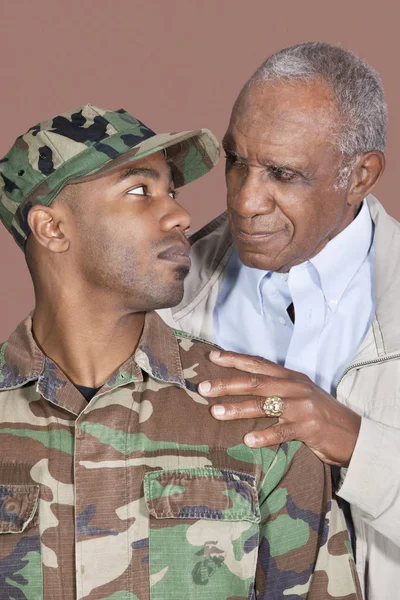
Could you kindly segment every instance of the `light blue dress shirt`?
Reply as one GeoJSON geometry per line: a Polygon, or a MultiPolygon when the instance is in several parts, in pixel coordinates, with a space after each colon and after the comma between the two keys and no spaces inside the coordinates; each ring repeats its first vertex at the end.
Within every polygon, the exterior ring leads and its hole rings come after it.
{"type": "Polygon", "coordinates": [[[286,367],[307,374],[316,384],[335,396],[336,386],[343,372],[355,355],[371,323],[375,309],[374,290],[374,228],[366,200],[361,209],[350,225],[334,238],[313,258],[293,267],[285,274],[249,268],[242,264],[236,251],[232,253],[216,304],[213,317],[216,343],[228,350],[261,356],[286,367]],[[290,320],[287,310],[292,301],[295,309],[295,324],[290,320]]]}

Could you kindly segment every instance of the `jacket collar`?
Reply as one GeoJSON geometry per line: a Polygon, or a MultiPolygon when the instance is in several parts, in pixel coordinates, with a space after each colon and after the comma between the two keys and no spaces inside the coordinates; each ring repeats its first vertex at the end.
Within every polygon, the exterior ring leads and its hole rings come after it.
{"type": "Polygon", "coordinates": [[[231,255],[233,247],[227,212],[224,212],[201,229],[188,238],[192,247],[190,255],[192,260],[192,267],[185,281],[184,296],[180,304],[171,309],[174,320],[178,321],[193,310],[193,308],[207,296],[211,288],[218,279],[222,275],[231,255]]]}
{"type": "MultiPolygon", "coordinates": [[[[57,365],[40,350],[32,336],[32,320],[30,315],[15,329],[7,342],[0,346],[0,391],[17,388],[33,381],[37,381],[37,390],[45,399],[78,415],[87,404],[83,397],[57,365]]],[[[162,382],[185,387],[185,383],[180,356],[178,342],[174,331],[167,326],[155,312],[146,313],[144,328],[138,346],[134,353],[113,375],[97,393],[102,394],[120,386],[143,381],[143,371],[153,378],[162,382]]]]}
{"type": "MultiPolygon", "coordinates": [[[[398,306],[400,295],[400,223],[390,216],[374,196],[368,195],[367,200],[371,216],[375,226],[376,259],[375,270],[376,312],[372,327],[374,336],[377,356],[382,357],[388,354],[400,353],[400,322],[398,306]]],[[[360,351],[366,351],[362,344],[360,351]]]]}

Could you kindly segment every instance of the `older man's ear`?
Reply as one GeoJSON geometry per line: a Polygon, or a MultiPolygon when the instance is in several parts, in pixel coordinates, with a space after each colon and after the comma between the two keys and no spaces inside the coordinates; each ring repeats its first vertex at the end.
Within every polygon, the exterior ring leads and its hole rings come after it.
{"type": "Polygon", "coordinates": [[[353,169],[349,184],[348,199],[348,203],[353,205],[358,206],[362,201],[373,189],[382,175],[385,168],[385,158],[383,153],[379,150],[375,150],[364,154],[358,159],[353,169]]]}

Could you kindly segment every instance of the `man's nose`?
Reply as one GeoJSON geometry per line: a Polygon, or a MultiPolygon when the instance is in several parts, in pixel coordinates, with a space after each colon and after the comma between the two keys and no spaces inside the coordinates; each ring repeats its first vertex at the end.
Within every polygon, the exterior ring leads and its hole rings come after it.
{"type": "Polygon", "coordinates": [[[187,210],[182,207],[175,199],[168,196],[168,200],[165,206],[165,210],[163,215],[160,220],[160,226],[162,230],[166,232],[178,227],[184,232],[189,231],[191,224],[191,217],[187,210]]]}
{"type": "MultiPolygon", "coordinates": [[[[244,218],[249,218],[261,214],[269,214],[273,212],[275,207],[275,203],[272,192],[270,188],[269,182],[258,173],[248,172],[239,189],[236,190],[235,197],[231,199],[230,205],[238,214],[244,218]]],[[[228,200],[229,198],[229,187],[228,189],[228,200]]]]}

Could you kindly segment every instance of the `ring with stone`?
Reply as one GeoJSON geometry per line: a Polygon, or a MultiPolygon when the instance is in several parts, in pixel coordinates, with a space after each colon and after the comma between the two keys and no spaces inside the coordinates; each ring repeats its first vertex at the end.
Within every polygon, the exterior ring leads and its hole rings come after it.
{"type": "Polygon", "coordinates": [[[266,417],[280,417],[282,414],[284,405],[283,404],[283,399],[278,396],[267,396],[263,402],[262,407],[266,417]]]}

